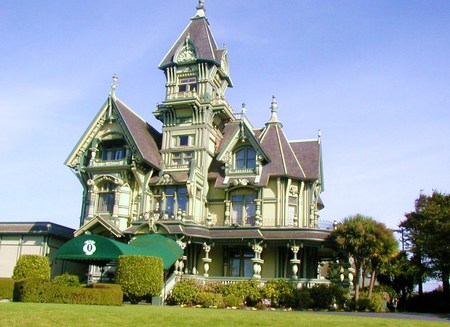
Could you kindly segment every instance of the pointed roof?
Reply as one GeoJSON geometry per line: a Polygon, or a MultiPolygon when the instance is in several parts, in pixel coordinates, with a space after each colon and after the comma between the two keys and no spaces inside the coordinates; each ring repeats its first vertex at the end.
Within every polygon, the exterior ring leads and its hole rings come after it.
{"type": "Polygon", "coordinates": [[[262,177],[262,180],[268,179],[270,175],[281,176],[287,176],[295,178],[305,178],[305,173],[300,162],[282,130],[282,124],[279,120],[277,115],[278,107],[275,96],[273,96],[270,108],[271,110],[271,116],[265,127],[259,135],[259,139],[263,147],[267,150],[272,162],[271,162],[264,166],[262,177]]]}
{"type": "Polygon", "coordinates": [[[117,113],[118,122],[121,126],[129,144],[136,149],[138,157],[156,169],[160,169],[161,156],[159,150],[161,147],[161,141],[162,137],[160,133],[141,118],[123,102],[117,98],[114,94],[110,94],[98,113],[64,163],[70,167],[76,167],[80,156],[87,150],[96,134],[97,126],[104,124],[104,117],[112,112],[117,113]]]}
{"type": "Polygon", "coordinates": [[[271,176],[286,176],[299,179],[305,178],[305,174],[299,161],[294,151],[287,140],[280,123],[275,124],[267,124],[266,128],[263,130],[260,136],[260,141],[263,147],[267,150],[268,154],[271,159],[271,162],[264,166],[261,180],[267,180],[271,176]]]}
{"type": "Polygon", "coordinates": [[[120,99],[114,98],[115,105],[135,143],[143,159],[156,168],[160,169],[161,155],[159,151],[161,145],[162,135],[133,111],[124,103],[120,99]]]}
{"type": "Polygon", "coordinates": [[[290,143],[291,147],[294,151],[298,159],[301,163],[307,179],[316,179],[321,177],[320,164],[320,154],[321,150],[320,148],[320,144],[318,140],[302,140],[298,141],[291,141],[290,143]]]}
{"type": "Polygon", "coordinates": [[[220,66],[223,55],[226,51],[223,49],[218,49],[216,42],[210,29],[208,21],[204,14],[204,1],[200,1],[197,7],[197,13],[191,20],[185,29],[178,38],[177,40],[162,60],[158,67],[161,69],[165,69],[168,65],[176,64],[176,55],[179,49],[187,42],[194,47],[196,58],[199,60],[213,62],[215,65],[220,66]]]}

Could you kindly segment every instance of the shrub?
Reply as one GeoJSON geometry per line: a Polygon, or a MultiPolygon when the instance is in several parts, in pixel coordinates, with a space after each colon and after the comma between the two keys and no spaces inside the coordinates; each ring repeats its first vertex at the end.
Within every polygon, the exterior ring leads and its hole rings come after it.
{"type": "Polygon", "coordinates": [[[62,274],[64,275],[56,276],[53,281],[53,282],[58,285],[71,286],[80,286],[79,278],[77,275],[73,275],[66,273],[62,274]]]}
{"type": "Polygon", "coordinates": [[[313,309],[320,309],[324,310],[333,309],[344,309],[347,304],[348,295],[348,291],[341,286],[334,284],[322,284],[313,287],[310,289],[310,293],[312,304],[310,304],[313,309]]]}
{"type": "Polygon", "coordinates": [[[171,304],[180,305],[193,305],[195,302],[196,293],[197,293],[200,286],[195,280],[187,279],[183,279],[175,285],[173,289],[169,300],[167,301],[171,304]]]}
{"type": "Polygon", "coordinates": [[[313,302],[311,298],[310,292],[308,288],[302,288],[300,289],[296,289],[294,292],[294,299],[295,303],[294,306],[300,310],[304,310],[312,307],[313,302]]]}
{"type": "Polygon", "coordinates": [[[14,301],[19,302],[50,303],[84,304],[107,305],[122,305],[123,294],[119,287],[103,288],[74,287],[70,286],[58,285],[48,280],[30,278],[15,282],[14,301]]]}
{"type": "Polygon", "coordinates": [[[224,307],[239,307],[243,305],[243,300],[239,297],[233,294],[231,294],[223,296],[224,307]]]}
{"type": "Polygon", "coordinates": [[[383,299],[382,294],[378,293],[372,293],[372,297],[370,299],[367,297],[367,293],[361,293],[359,298],[358,301],[352,300],[349,304],[349,309],[353,311],[370,312],[380,312],[384,311],[383,304],[383,299]]]}
{"type": "Polygon", "coordinates": [[[143,297],[150,296],[156,296],[160,294],[163,286],[163,263],[161,258],[137,255],[131,255],[129,256],[121,255],[118,260],[117,266],[116,283],[121,285],[123,292],[130,300],[131,304],[137,304],[143,297]]]}
{"type": "Polygon", "coordinates": [[[13,299],[14,285],[15,281],[11,278],[0,278],[0,299],[13,299]]]}
{"type": "Polygon", "coordinates": [[[214,294],[216,293],[206,292],[202,291],[202,292],[197,293],[195,297],[195,304],[206,308],[213,307],[222,307],[223,305],[223,298],[221,294],[220,293],[214,294]]]}
{"type": "Polygon", "coordinates": [[[245,301],[245,304],[249,306],[253,306],[259,302],[262,297],[262,291],[257,281],[253,280],[246,281],[242,281],[222,286],[220,290],[221,294],[225,296],[232,294],[242,299],[242,301],[245,301]]]}
{"type": "Polygon", "coordinates": [[[18,280],[28,278],[38,278],[47,280],[51,280],[50,279],[51,270],[48,258],[43,256],[35,255],[22,255],[18,260],[14,268],[13,273],[13,279],[18,280]]]}
{"type": "Polygon", "coordinates": [[[263,298],[270,299],[272,306],[279,307],[285,306],[286,307],[290,307],[294,305],[294,289],[293,284],[283,279],[276,280],[269,280],[264,286],[262,290],[262,294],[263,298]]]}
{"type": "Polygon", "coordinates": [[[450,313],[450,300],[449,296],[446,296],[443,292],[439,290],[434,291],[425,293],[421,296],[417,295],[411,297],[406,301],[405,306],[408,311],[418,312],[441,313],[450,313]]]}

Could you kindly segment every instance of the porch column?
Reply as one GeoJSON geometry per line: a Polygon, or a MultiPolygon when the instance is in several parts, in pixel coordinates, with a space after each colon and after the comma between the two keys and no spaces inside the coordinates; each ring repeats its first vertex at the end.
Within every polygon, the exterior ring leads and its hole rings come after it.
{"type": "MultiPolygon", "coordinates": [[[[175,274],[182,275],[185,264],[184,262],[187,260],[187,257],[184,253],[183,255],[179,257],[177,261],[175,263],[175,274]]],[[[187,243],[180,240],[176,240],[177,243],[183,250],[184,251],[187,245],[187,243]]]]}
{"type": "Polygon", "coordinates": [[[262,226],[261,208],[261,204],[262,200],[260,199],[256,199],[255,202],[256,202],[255,219],[255,225],[258,226],[262,226]]]}
{"type": "Polygon", "coordinates": [[[224,215],[225,217],[224,224],[225,226],[229,226],[231,225],[230,216],[230,206],[231,202],[227,200],[223,202],[225,202],[225,211],[224,215]]]}
{"type": "Polygon", "coordinates": [[[265,261],[261,259],[261,254],[263,250],[263,247],[261,246],[262,242],[258,243],[255,242],[252,246],[252,248],[255,254],[255,257],[250,260],[253,262],[253,269],[254,275],[253,273],[253,278],[258,279],[262,278],[261,277],[261,271],[262,267],[261,266],[264,262],[265,261]]]}
{"type": "Polygon", "coordinates": [[[209,253],[211,249],[211,245],[207,245],[205,241],[203,244],[203,248],[205,252],[205,257],[201,259],[204,263],[204,277],[209,277],[208,270],[209,272],[209,264],[212,260],[213,259],[209,258],[209,253]]]}
{"type": "Polygon", "coordinates": [[[300,246],[293,244],[290,248],[294,255],[294,258],[290,260],[290,262],[292,265],[292,271],[293,273],[292,278],[296,280],[297,278],[298,280],[298,275],[299,267],[301,260],[297,258],[297,255],[300,249],[300,246]]]}

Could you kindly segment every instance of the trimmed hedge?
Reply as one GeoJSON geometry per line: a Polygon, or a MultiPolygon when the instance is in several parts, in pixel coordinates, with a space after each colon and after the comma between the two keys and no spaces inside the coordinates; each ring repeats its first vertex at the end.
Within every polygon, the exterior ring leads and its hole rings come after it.
{"type": "Polygon", "coordinates": [[[118,285],[114,285],[110,287],[98,287],[94,286],[88,287],[79,287],[59,285],[47,280],[41,279],[31,279],[33,278],[16,281],[14,289],[14,301],[19,302],[48,303],[84,304],[101,305],[122,305],[123,293],[118,285]]]}
{"type": "Polygon", "coordinates": [[[53,281],[55,284],[67,286],[80,286],[79,277],[76,275],[72,275],[67,273],[63,273],[65,274],[54,277],[53,281]]]}
{"type": "Polygon", "coordinates": [[[138,255],[120,255],[117,264],[116,283],[121,285],[124,295],[127,296],[132,304],[136,304],[145,297],[151,297],[160,295],[163,285],[163,262],[161,258],[138,255]]]}
{"type": "Polygon", "coordinates": [[[37,255],[22,255],[18,260],[14,268],[12,278],[15,280],[19,280],[27,278],[37,278],[41,279],[50,280],[51,270],[49,261],[48,257],[37,255]]]}
{"type": "Polygon", "coordinates": [[[15,281],[11,278],[0,278],[0,299],[6,299],[10,300],[13,299],[14,287],[14,285],[15,281]]]}

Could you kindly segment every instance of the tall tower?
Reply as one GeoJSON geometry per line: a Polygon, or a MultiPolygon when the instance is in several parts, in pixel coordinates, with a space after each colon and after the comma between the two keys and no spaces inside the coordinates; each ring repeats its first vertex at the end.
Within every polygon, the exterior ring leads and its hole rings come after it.
{"type": "Polygon", "coordinates": [[[170,49],[159,65],[159,69],[164,71],[166,79],[166,95],[164,101],[158,105],[153,115],[162,122],[161,177],[166,177],[167,183],[177,182],[186,184],[189,202],[186,215],[195,221],[200,223],[204,222],[206,215],[205,207],[206,203],[208,169],[217,151],[217,147],[221,140],[223,127],[227,122],[235,120],[232,110],[225,98],[225,92],[228,87],[233,87],[229,74],[227,50],[218,48],[205,15],[204,1],[200,0],[195,15],[170,49]]]}

